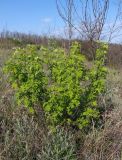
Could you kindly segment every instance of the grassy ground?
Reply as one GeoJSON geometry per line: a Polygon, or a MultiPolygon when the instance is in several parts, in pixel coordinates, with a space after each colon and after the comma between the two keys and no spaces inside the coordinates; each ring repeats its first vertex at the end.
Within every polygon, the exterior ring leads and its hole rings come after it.
{"type": "Polygon", "coordinates": [[[109,68],[108,82],[111,87],[111,94],[113,94],[113,101],[117,104],[119,104],[117,105],[121,108],[119,109],[122,110],[122,69],[117,69],[119,70],[115,69],[117,70],[113,69],[111,69],[109,68]]]}

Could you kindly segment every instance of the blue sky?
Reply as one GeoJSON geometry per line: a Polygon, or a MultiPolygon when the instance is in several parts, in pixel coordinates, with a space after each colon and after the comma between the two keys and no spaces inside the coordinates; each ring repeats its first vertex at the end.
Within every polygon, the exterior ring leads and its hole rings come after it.
{"type": "MultiPolygon", "coordinates": [[[[46,35],[50,33],[50,32],[59,33],[63,32],[63,28],[64,24],[62,20],[59,16],[56,7],[55,0],[0,0],[0,31],[5,30],[22,32],[31,33],[46,34],[46,35]]],[[[109,23],[110,21],[110,24],[112,20],[115,13],[115,6],[113,2],[114,1],[115,2],[119,0],[110,0],[109,23]]],[[[75,1],[78,2],[78,0],[75,1]]],[[[64,1],[66,0],[61,0],[64,1]]]]}
{"type": "Polygon", "coordinates": [[[55,0],[0,0],[0,30],[5,29],[7,29],[11,31],[30,32],[37,33],[45,33],[50,31],[48,30],[53,30],[62,26],[63,24],[63,23],[58,14],[56,9],[55,0]]]}

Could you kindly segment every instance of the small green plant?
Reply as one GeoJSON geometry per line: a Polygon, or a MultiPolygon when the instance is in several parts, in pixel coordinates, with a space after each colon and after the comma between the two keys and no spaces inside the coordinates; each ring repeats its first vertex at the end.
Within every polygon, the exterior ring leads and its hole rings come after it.
{"type": "Polygon", "coordinates": [[[63,129],[59,127],[56,127],[56,131],[52,133],[48,133],[48,134],[44,139],[44,143],[42,149],[42,153],[40,154],[38,154],[38,160],[74,160],[78,159],[76,157],[76,145],[74,139],[73,141],[73,136],[71,132],[66,131],[63,129]]]}
{"type": "Polygon", "coordinates": [[[24,104],[33,113],[34,105],[38,103],[42,107],[44,111],[49,125],[54,126],[61,124],[66,124],[83,128],[88,126],[94,121],[98,120],[100,115],[100,111],[98,105],[98,98],[100,94],[104,92],[107,69],[104,66],[105,56],[107,52],[107,45],[103,43],[98,43],[99,47],[96,51],[96,58],[93,67],[89,69],[85,64],[86,60],[84,56],[80,52],[79,44],[76,42],[72,44],[69,55],[65,54],[64,50],[60,48],[47,48],[41,47],[40,50],[35,46],[30,45],[23,49],[17,49],[11,59],[7,63],[5,67],[5,71],[9,74],[9,80],[16,91],[16,95],[18,103],[24,104]]]}

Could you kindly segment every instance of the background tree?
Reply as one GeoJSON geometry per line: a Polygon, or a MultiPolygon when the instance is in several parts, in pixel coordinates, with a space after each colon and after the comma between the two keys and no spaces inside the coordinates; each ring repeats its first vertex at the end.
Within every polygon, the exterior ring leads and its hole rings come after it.
{"type": "Polygon", "coordinates": [[[74,1],[76,0],[66,0],[64,1],[60,0],[56,0],[56,4],[58,12],[60,16],[64,21],[68,27],[68,37],[69,43],[68,48],[70,48],[70,43],[73,35],[73,31],[75,31],[76,35],[82,40],[86,40],[90,41],[90,49],[89,51],[92,56],[92,60],[94,58],[95,48],[96,48],[95,45],[94,41],[100,40],[104,25],[105,25],[107,17],[107,15],[109,7],[109,0],[83,0],[85,1],[80,0],[74,1]]]}
{"type": "Polygon", "coordinates": [[[73,36],[73,12],[74,10],[73,5],[74,7],[73,2],[73,0],[69,0],[65,1],[65,4],[62,3],[61,0],[56,0],[56,4],[59,15],[61,16],[64,21],[66,25],[66,29],[68,36],[69,45],[68,46],[68,50],[70,49],[72,36],[73,36]]]}
{"type": "Polygon", "coordinates": [[[69,29],[69,39],[71,39],[72,35],[72,30],[75,29],[79,33],[81,37],[90,40],[99,40],[106,20],[109,7],[109,0],[86,0],[82,1],[82,0],[77,1],[73,0],[68,0],[63,2],[62,0],[56,0],[56,4],[58,12],[60,16],[67,24],[67,25],[69,29]],[[78,7],[77,5],[78,3],[78,7]]]}

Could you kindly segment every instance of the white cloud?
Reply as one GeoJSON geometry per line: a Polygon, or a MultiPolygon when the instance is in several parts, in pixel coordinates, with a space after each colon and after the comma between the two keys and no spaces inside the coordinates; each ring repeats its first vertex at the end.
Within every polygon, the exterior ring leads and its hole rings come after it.
{"type": "Polygon", "coordinates": [[[52,18],[48,17],[46,17],[41,20],[45,23],[49,23],[52,22],[52,18]]]}

